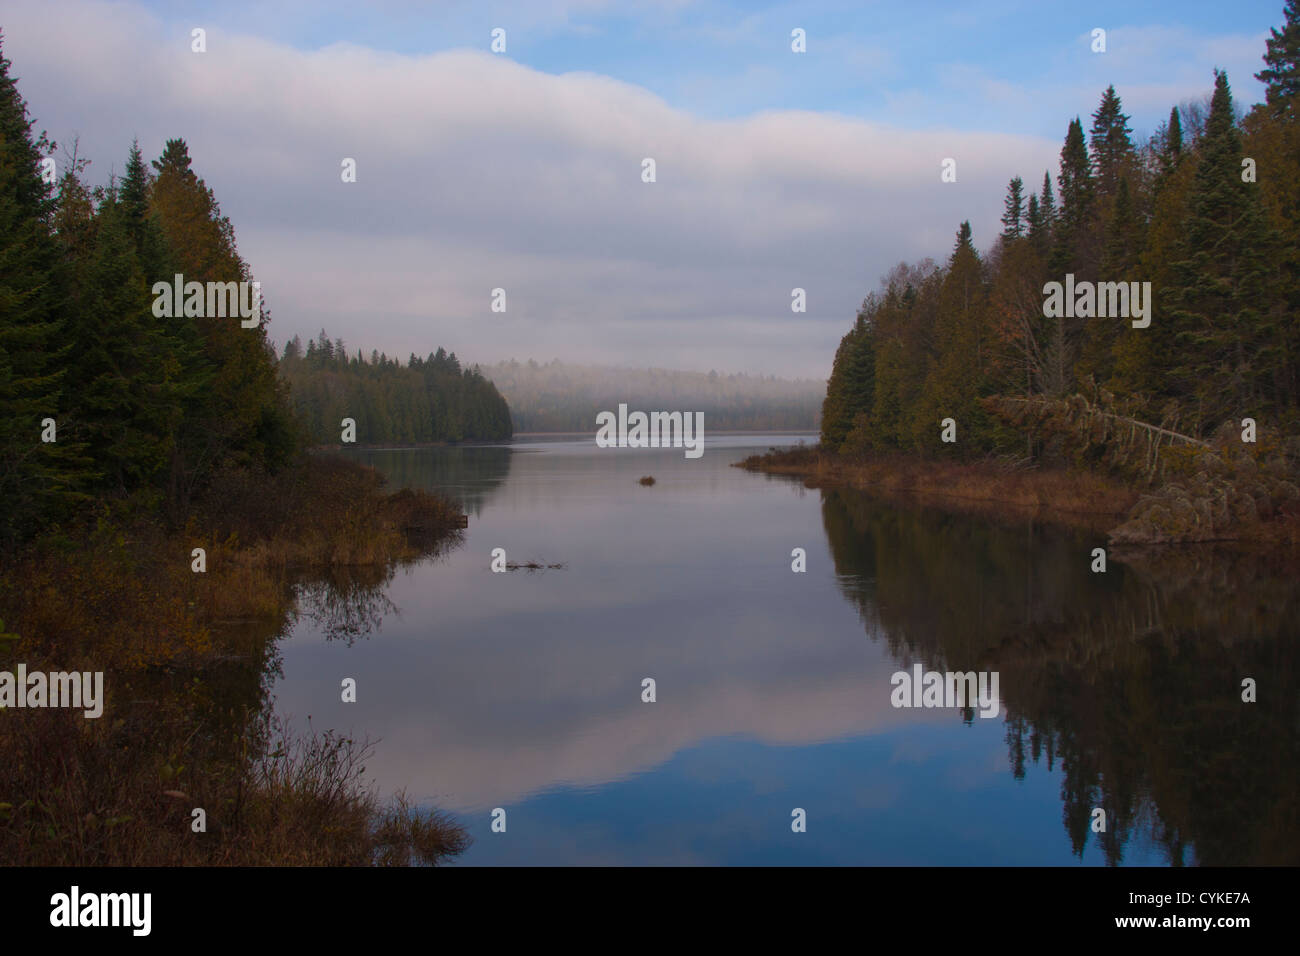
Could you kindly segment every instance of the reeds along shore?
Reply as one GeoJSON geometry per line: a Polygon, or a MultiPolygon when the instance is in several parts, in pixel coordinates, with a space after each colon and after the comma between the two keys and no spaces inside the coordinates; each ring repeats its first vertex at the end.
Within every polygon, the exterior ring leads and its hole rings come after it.
{"type": "Polygon", "coordinates": [[[274,641],[295,612],[293,579],[351,568],[384,570],[444,548],[459,537],[460,511],[440,497],[412,489],[388,493],[376,471],[340,458],[309,455],[276,476],[233,471],[219,475],[183,530],[166,531],[141,500],[107,507],[94,526],[47,535],[29,549],[0,559],[0,670],[103,671],[106,703],[101,719],[87,719],[77,710],[45,708],[0,711],[0,858],[12,865],[350,864],[437,862],[462,851],[469,841],[463,829],[442,814],[416,811],[398,794],[385,804],[367,783],[362,772],[370,744],[314,729],[277,725],[268,717],[267,676],[277,663],[274,641]],[[203,809],[207,832],[194,832],[194,809],[203,809]]]}
{"type": "Polygon", "coordinates": [[[1060,512],[1064,522],[1091,526],[1113,522],[1127,511],[1139,497],[1136,491],[1091,474],[1017,468],[994,462],[962,462],[929,460],[898,455],[856,460],[826,453],[816,445],[752,456],[736,465],[748,470],[802,477],[809,487],[828,486],[856,488],[887,496],[904,496],[948,502],[952,507],[963,501],[972,507],[993,506],[1011,511],[1045,509],[1060,512]]]}
{"type": "Polygon", "coordinates": [[[855,488],[883,496],[994,516],[1035,514],[1051,522],[1108,534],[1112,543],[1130,545],[1231,541],[1294,545],[1300,542],[1300,493],[1296,489],[1286,453],[1264,447],[1259,454],[1215,446],[1192,454],[1184,450],[1170,453],[1166,478],[1150,488],[1074,467],[1030,467],[992,459],[966,462],[897,455],[858,457],[833,455],[814,445],[751,456],[736,465],[748,470],[804,478],[807,487],[829,486],[855,488]]]}

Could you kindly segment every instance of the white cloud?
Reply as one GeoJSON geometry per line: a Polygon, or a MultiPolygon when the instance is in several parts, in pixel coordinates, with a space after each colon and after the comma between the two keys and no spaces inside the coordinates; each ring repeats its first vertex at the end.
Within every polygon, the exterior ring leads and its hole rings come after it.
{"type": "Polygon", "coordinates": [[[1057,142],[993,133],[906,131],[838,115],[796,111],[765,112],[740,120],[706,121],[672,107],[643,88],[589,73],[550,75],[476,49],[410,56],[341,44],[306,52],[255,37],[210,30],[206,55],[190,53],[188,32],[170,29],[135,5],[80,2],[62,19],[28,9],[8,18],[6,47],[33,111],[58,140],[78,131],[96,179],[121,166],[132,134],[155,156],[168,136],[186,138],[196,165],[235,224],[241,250],[263,282],[277,340],[326,328],[350,342],[399,354],[446,345],[473,362],[532,355],[804,375],[826,375],[835,346],[867,290],[897,260],[947,254],[931,240],[970,218],[980,242],[991,242],[1006,181],[1017,172],[1033,182],[1056,160],[1057,142]],[[505,317],[488,311],[491,288],[506,287],[510,306],[505,317]],[[791,287],[808,289],[809,314],[789,312],[791,287]],[[940,160],[958,158],[959,183],[939,183],[940,160]],[[340,160],[357,159],[358,183],[340,183],[340,160]],[[641,159],[656,158],[658,183],[641,183],[641,159]]]}

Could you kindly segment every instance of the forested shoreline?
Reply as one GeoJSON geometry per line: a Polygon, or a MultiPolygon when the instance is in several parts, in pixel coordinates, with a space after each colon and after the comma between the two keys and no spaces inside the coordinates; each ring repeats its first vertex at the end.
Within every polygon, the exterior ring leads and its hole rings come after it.
{"type": "Polygon", "coordinates": [[[1269,36],[1259,79],[1266,84],[1266,100],[1238,117],[1227,75],[1216,71],[1209,104],[1177,106],[1147,143],[1134,144],[1118,91],[1108,86],[1086,132],[1079,117],[1069,121],[1055,182],[1028,170],[1010,179],[1001,231],[987,254],[978,252],[969,222],[961,223],[948,260],[898,264],[867,298],[836,354],[824,401],[818,458],[782,459],[780,467],[824,472],[896,458],[1000,465],[1005,469],[1081,469],[1145,493],[1116,537],[1130,542],[1210,540],[1248,536],[1277,518],[1295,524],[1300,504],[1300,4],[1289,0],[1283,25],[1269,36]],[[1088,293],[1054,308],[1051,284],[1088,293]]]}
{"type": "MultiPolygon", "coordinates": [[[[0,705],[0,857],[12,865],[356,865],[440,861],[468,844],[464,828],[439,814],[410,808],[400,794],[382,801],[362,774],[370,745],[326,730],[301,732],[272,722],[268,686],[277,661],[276,641],[299,612],[299,584],[330,580],[346,595],[329,612],[348,617],[402,566],[457,542],[460,511],[441,497],[417,490],[388,491],[378,472],[342,458],[308,453],[314,421],[303,421],[267,335],[270,313],[213,192],[196,173],[184,139],[171,139],[151,164],[132,142],[122,176],[91,187],[75,141],[62,149],[34,129],[0,38],[0,592],[0,705]],[[99,673],[105,688],[97,720],[52,706],[14,704],[12,673],[99,673]],[[204,810],[205,830],[190,827],[193,807],[204,810]]],[[[496,394],[476,373],[431,355],[432,369],[363,366],[382,385],[415,376],[424,396],[446,395],[453,413],[438,425],[455,437],[479,427],[477,399],[496,394]]],[[[508,427],[508,413],[495,395],[495,421],[508,427]]],[[[310,395],[318,369],[306,368],[302,388],[310,395]]],[[[321,362],[319,374],[345,376],[345,372],[321,362]]],[[[380,412],[363,404],[358,419],[380,412]]]]}
{"type": "Polygon", "coordinates": [[[425,358],[411,354],[405,363],[373,350],[367,359],[359,349],[350,354],[343,340],[331,341],[324,330],[304,346],[297,335],[286,344],[278,368],[290,387],[293,405],[312,445],[338,444],[341,420],[346,417],[355,419],[357,444],[416,444],[510,439],[512,433],[510,409],[491,381],[485,378],[478,366],[463,368],[455,355],[440,347],[425,358]]]}

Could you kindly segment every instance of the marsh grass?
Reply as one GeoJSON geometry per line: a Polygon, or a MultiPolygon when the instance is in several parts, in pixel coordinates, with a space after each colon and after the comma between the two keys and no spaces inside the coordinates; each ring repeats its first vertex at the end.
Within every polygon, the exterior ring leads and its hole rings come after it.
{"type": "MultiPolygon", "coordinates": [[[[278,667],[274,639],[297,612],[295,584],[307,578],[347,577],[371,600],[394,566],[420,559],[459,540],[457,509],[437,496],[417,491],[386,492],[377,472],[344,459],[314,456],[277,477],[237,472],[220,475],[182,531],[167,532],[138,501],[109,504],[95,525],[49,535],[20,554],[0,555],[0,669],[104,671],[105,708],[98,720],[62,708],[0,710],[0,859],[10,865],[361,865],[401,862],[435,863],[465,849],[466,834],[446,815],[413,810],[401,795],[383,803],[362,776],[372,744],[313,730],[299,737],[269,722],[267,686],[278,667]],[[191,811],[200,806],[207,814],[207,833],[191,831],[191,811]],[[194,547],[206,548],[206,573],[190,569],[194,547]]],[[[352,605],[322,611],[343,621],[344,630],[364,625],[370,612],[352,605]]]]}
{"type": "Polygon", "coordinates": [[[801,477],[807,487],[831,486],[855,488],[887,497],[987,514],[1044,513],[1062,523],[1100,530],[1113,524],[1136,503],[1140,492],[1091,472],[1056,469],[1041,469],[999,460],[964,462],[924,459],[900,455],[853,459],[827,454],[816,446],[802,446],[787,450],[770,450],[768,454],[751,456],[735,465],[752,471],[801,477]]]}

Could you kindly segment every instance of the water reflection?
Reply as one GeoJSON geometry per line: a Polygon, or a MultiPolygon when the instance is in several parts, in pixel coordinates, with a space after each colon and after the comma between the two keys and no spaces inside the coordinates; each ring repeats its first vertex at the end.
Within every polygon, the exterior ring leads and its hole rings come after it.
{"type": "Polygon", "coordinates": [[[1295,861],[1300,857],[1295,572],[1264,558],[1199,550],[1170,556],[1112,554],[1107,574],[1090,572],[1092,535],[888,505],[856,492],[814,491],[726,467],[759,445],[791,443],[770,438],[717,445],[698,462],[671,450],[597,452],[588,442],[376,453],[395,483],[447,489],[478,505],[463,542],[435,562],[305,584],[302,620],[283,644],[286,677],[276,685],[277,709],[382,741],[370,766],[379,783],[487,823],[486,810],[505,805],[528,821],[510,841],[479,839],[466,862],[1088,862],[1246,863],[1295,861]],[[890,675],[917,662],[932,670],[999,670],[1006,723],[942,710],[900,710],[890,706],[890,675]],[[565,569],[542,575],[492,574],[487,567],[494,547],[505,547],[511,560],[563,561],[565,569]],[[792,845],[787,838],[789,807],[809,805],[819,825],[792,845]],[[338,702],[339,677],[357,678],[358,703],[338,702]],[[1259,703],[1240,703],[1241,678],[1259,682],[1259,703]],[[808,573],[790,572],[794,546],[807,549],[808,573]],[[639,699],[646,675],[659,684],[657,704],[639,699]],[[1107,810],[1107,832],[1091,832],[1093,807],[1107,810]]]}
{"type": "Polygon", "coordinates": [[[1107,573],[1092,574],[1090,552],[1100,542],[1027,524],[1018,528],[920,510],[899,510],[856,493],[824,492],[823,519],[843,594],[857,607],[871,637],[881,636],[900,663],[918,660],[933,670],[998,670],[1007,711],[1006,733],[1011,773],[1021,780],[1030,761],[1061,771],[1062,820],[1076,856],[1095,838],[1108,862],[1119,863],[1135,831],[1162,848],[1169,864],[1234,865],[1294,861],[1300,848],[1300,711],[1296,662],[1297,570],[1274,557],[1202,548],[1112,555],[1107,573]],[[1260,685],[1257,703],[1243,703],[1241,681],[1250,676],[1260,685]],[[1106,831],[1091,832],[1093,808],[1106,810],[1106,831]]]}
{"type": "Polygon", "coordinates": [[[404,487],[436,489],[457,503],[464,513],[477,516],[508,478],[513,454],[509,445],[462,445],[421,451],[413,449],[365,449],[348,452],[352,456],[375,467],[388,477],[390,486],[395,489],[404,487]]]}

